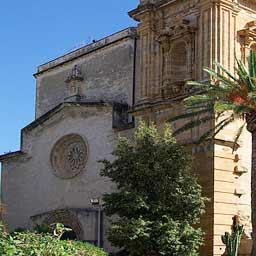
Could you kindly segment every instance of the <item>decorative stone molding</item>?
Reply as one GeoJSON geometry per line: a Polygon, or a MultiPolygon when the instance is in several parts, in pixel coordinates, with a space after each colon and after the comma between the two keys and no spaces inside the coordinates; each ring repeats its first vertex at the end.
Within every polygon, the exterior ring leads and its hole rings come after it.
{"type": "Polygon", "coordinates": [[[256,21],[252,21],[252,22],[247,23],[246,28],[237,32],[240,38],[241,49],[242,57],[243,61],[246,62],[246,59],[249,54],[250,49],[256,49],[256,21]]]}
{"type": "Polygon", "coordinates": [[[51,164],[53,169],[53,173],[58,177],[65,179],[69,179],[74,177],[84,170],[85,168],[88,156],[88,148],[87,143],[80,135],[74,134],[69,135],[65,136],[58,141],[54,146],[51,153],[51,164]]]}
{"type": "Polygon", "coordinates": [[[188,20],[182,19],[174,26],[165,28],[161,30],[158,34],[158,41],[161,43],[166,43],[166,40],[169,44],[172,40],[183,37],[185,35],[187,35],[195,32],[196,28],[190,25],[190,23],[188,20]]]}
{"type": "Polygon", "coordinates": [[[179,21],[176,25],[169,28],[166,28],[161,31],[158,36],[158,40],[161,45],[162,51],[162,88],[161,92],[163,98],[174,98],[181,95],[185,94],[189,92],[189,88],[186,88],[185,85],[186,81],[193,79],[193,58],[194,54],[193,43],[195,36],[195,30],[197,29],[190,25],[189,21],[184,19],[179,21]]]}
{"type": "Polygon", "coordinates": [[[68,83],[72,81],[73,80],[79,81],[83,81],[84,79],[82,75],[81,66],[75,65],[72,70],[70,75],[67,77],[66,82],[68,83]]]}

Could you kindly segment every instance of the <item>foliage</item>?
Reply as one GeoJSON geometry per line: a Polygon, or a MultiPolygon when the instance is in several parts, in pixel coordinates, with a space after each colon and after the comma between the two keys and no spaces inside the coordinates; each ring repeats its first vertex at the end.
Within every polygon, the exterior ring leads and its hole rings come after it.
{"type": "Polygon", "coordinates": [[[228,125],[237,119],[243,120],[244,122],[238,130],[234,139],[235,145],[246,126],[245,117],[250,117],[250,113],[256,113],[256,53],[251,50],[248,62],[248,69],[241,60],[237,60],[237,66],[235,69],[235,74],[233,74],[218,63],[215,63],[216,69],[204,68],[204,69],[212,78],[211,82],[204,83],[193,81],[187,83],[193,88],[193,93],[184,100],[187,111],[184,115],[174,117],[169,121],[175,121],[181,119],[188,119],[196,116],[200,116],[203,118],[197,119],[192,119],[180,128],[175,131],[174,135],[178,134],[206,122],[217,120],[217,125],[213,127],[201,136],[199,143],[200,142],[208,138],[213,138],[228,125]]]}
{"type": "MultiPolygon", "coordinates": [[[[87,243],[75,241],[60,241],[59,236],[55,237],[48,234],[39,234],[35,232],[21,232],[10,234],[4,232],[2,224],[0,227],[0,255],[3,256],[72,256],[106,256],[107,254],[100,249],[93,246],[87,243]]],[[[61,227],[60,225],[57,230],[60,231],[61,227]]]]}
{"type": "Polygon", "coordinates": [[[201,187],[197,182],[197,178],[190,173],[191,167],[191,159],[189,154],[185,152],[181,146],[177,144],[171,133],[170,129],[167,126],[163,135],[159,134],[154,124],[149,127],[144,123],[141,123],[134,136],[133,141],[123,137],[119,138],[117,145],[113,153],[115,160],[111,162],[107,160],[102,161],[104,165],[100,175],[108,177],[117,184],[117,192],[104,195],[105,206],[105,210],[108,216],[114,216],[109,233],[109,240],[116,246],[125,250],[132,256],[143,256],[141,255],[154,256],[163,255],[170,256],[193,256],[198,255],[198,249],[202,242],[202,238],[203,234],[200,228],[195,228],[195,224],[199,222],[200,217],[203,212],[205,200],[201,195],[201,187]]]}
{"type": "Polygon", "coordinates": [[[47,234],[51,233],[51,230],[48,225],[44,224],[39,225],[38,223],[35,227],[35,231],[40,234],[45,234],[49,233],[47,234]]]}
{"type": "Polygon", "coordinates": [[[221,237],[222,241],[226,246],[227,250],[227,256],[236,256],[238,255],[239,247],[242,235],[244,231],[244,227],[243,226],[238,224],[239,225],[235,225],[233,229],[231,234],[230,234],[227,232],[221,237]]]}

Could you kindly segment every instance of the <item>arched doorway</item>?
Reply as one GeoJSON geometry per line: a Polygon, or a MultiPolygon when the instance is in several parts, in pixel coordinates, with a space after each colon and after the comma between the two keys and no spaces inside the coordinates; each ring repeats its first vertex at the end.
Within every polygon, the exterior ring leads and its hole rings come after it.
{"type": "Polygon", "coordinates": [[[69,230],[64,232],[60,239],[61,240],[78,240],[77,234],[73,231],[71,227],[67,226],[64,226],[69,229],[71,230],[69,230]]]}
{"type": "Polygon", "coordinates": [[[48,215],[43,222],[45,224],[49,227],[52,228],[53,224],[60,223],[64,225],[67,229],[68,228],[72,230],[67,231],[62,235],[61,240],[83,240],[83,231],[79,221],[77,217],[74,213],[69,210],[57,210],[48,214],[48,215]]]}

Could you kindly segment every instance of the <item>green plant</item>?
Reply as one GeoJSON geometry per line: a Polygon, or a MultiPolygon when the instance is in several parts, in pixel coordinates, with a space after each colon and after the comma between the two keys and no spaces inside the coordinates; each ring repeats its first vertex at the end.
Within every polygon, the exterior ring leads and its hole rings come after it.
{"type": "Polygon", "coordinates": [[[35,227],[35,231],[40,234],[44,234],[51,233],[51,231],[49,227],[45,224],[39,224],[41,225],[37,224],[35,227]]]}
{"type": "Polygon", "coordinates": [[[49,234],[40,234],[33,232],[27,232],[8,234],[3,230],[3,226],[1,223],[0,228],[0,255],[3,256],[108,256],[105,252],[99,248],[87,243],[75,241],[62,241],[57,237],[53,236],[49,234]]]}
{"type": "Polygon", "coordinates": [[[173,256],[193,256],[198,255],[198,249],[203,241],[203,234],[200,228],[194,227],[199,221],[200,217],[203,212],[205,199],[201,194],[201,188],[197,181],[196,177],[190,173],[191,167],[191,160],[190,156],[181,146],[177,144],[171,133],[170,129],[167,126],[163,134],[159,134],[154,124],[148,127],[145,123],[141,123],[134,136],[133,141],[126,138],[119,138],[117,145],[113,153],[115,160],[111,162],[107,160],[102,161],[104,166],[101,172],[102,175],[110,178],[117,185],[117,191],[104,196],[105,206],[104,204],[105,211],[108,216],[114,216],[109,234],[109,239],[113,245],[121,248],[132,256],[156,256],[160,255],[173,256]]]}
{"type": "Polygon", "coordinates": [[[227,232],[225,232],[225,234],[221,236],[222,241],[226,246],[227,256],[237,256],[238,254],[240,242],[244,231],[244,227],[243,226],[238,224],[239,225],[234,226],[234,227],[231,234],[227,232]]]}
{"type": "Polygon", "coordinates": [[[237,60],[237,64],[235,68],[235,75],[218,63],[214,63],[217,70],[205,67],[204,70],[210,75],[211,79],[207,82],[200,82],[192,81],[187,84],[192,88],[192,92],[184,100],[186,113],[175,116],[169,120],[172,122],[182,120],[186,123],[174,131],[174,135],[184,132],[198,126],[202,126],[206,123],[210,124],[211,128],[202,133],[198,141],[199,143],[208,139],[212,139],[231,123],[238,120],[241,125],[237,130],[237,132],[233,139],[234,143],[233,149],[234,149],[245,127],[252,134],[251,179],[251,199],[252,217],[253,244],[252,255],[256,256],[256,216],[255,212],[256,208],[256,53],[251,50],[248,60],[248,67],[241,60],[237,60]]]}

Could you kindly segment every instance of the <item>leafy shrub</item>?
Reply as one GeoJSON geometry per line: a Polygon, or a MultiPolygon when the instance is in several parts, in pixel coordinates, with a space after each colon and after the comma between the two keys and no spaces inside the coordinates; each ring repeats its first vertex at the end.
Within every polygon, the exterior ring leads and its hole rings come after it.
{"type": "Polygon", "coordinates": [[[163,134],[159,134],[155,126],[148,127],[143,122],[137,130],[133,139],[120,138],[113,154],[116,159],[112,162],[106,160],[102,161],[104,165],[101,174],[109,178],[116,183],[118,191],[104,196],[105,206],[105,211],[108,216],[114,216],[109,233],[109,239],[113,245],[118,247],[129,253],[130,256],[194,256],[198,255],[198,250],[203,241],[203,232],[195,225],[199,223],[200,217],[204,210],[206,200],[202,195],[202,190],[195,176],[191,174],[191,158],[181,146],[177,144],[168,127],[163,134]]]}
{"type": "Polygon", "coordinates": [[[107,254],[102,250],[90,244],[82,242],[74,241],[63,241],[58,238],[60,237],[55,237],[49,234],[39,234],[35,232],[16,232],[11,235],[7,233],[3,230],[3,225],[0,225],[0,255],[3,256],[107,256],[107,254]]]}

